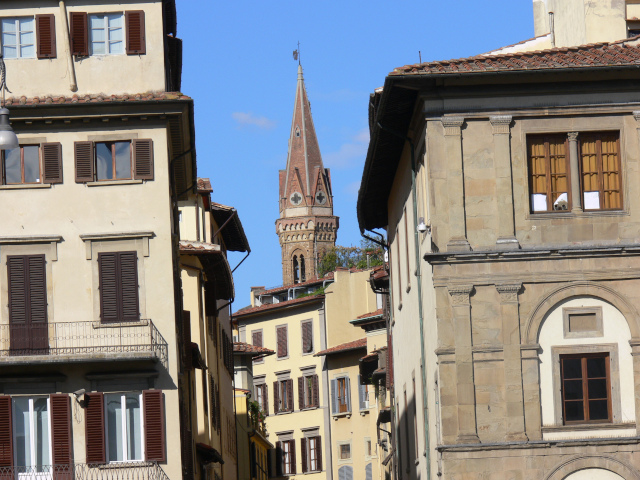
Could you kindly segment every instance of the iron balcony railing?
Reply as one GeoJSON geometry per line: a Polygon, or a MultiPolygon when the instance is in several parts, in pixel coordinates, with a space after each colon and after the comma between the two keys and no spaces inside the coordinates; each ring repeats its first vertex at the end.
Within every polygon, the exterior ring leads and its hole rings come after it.
{"type": "Polygon", "coordinates": [[[46,465],[28,467],[22,466],[0,467],[0,479],[5,480],[170,480],[162,468],[155,462],[124,462],[102,465],[78,464],[50,466],[46,465]]]}
{"type": "Polygon", "coordinates": [[[160,362],[166,367],[168,359],[168,344],[151,320],[146,319],[137,322],[125,323],[103,323],[98,321],[70,322],[60,322],[25,325],[0,325],[0,362],[18,362],[20,357],[46,356],[69,357],[70,361],[76,360],[81,361],[92,358],[104,357],[108,359],[118,356],[126,360],[132,357],[153,358],[160,362]]]}

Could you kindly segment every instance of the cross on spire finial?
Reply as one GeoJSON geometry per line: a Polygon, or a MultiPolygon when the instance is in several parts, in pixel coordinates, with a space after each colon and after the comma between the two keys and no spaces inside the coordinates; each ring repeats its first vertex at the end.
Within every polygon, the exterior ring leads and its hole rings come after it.
{"type": "Polygon", "coordinates": [[[294,60],[298,60],[299,66],[301,65],[300,43],[299,41],[298,41],[297,43],[298,49],[293,51],[293,56],[294,60]]]}

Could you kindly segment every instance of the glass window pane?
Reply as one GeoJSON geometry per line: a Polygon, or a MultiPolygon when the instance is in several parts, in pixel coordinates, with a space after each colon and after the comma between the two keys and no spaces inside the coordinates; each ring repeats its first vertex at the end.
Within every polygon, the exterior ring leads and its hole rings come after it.
{"type": "Polygon", "coordinates": [[[116,42],[110,43],[110,45],[109,49],[111,54],[120,54],[124,53],[124,43],[121,41],[116,42]]]}
{"type": "Polygon", "coordinates": [[[589,401],[589,414],[590,420],[605,420],[609,418],[608,409],[608,400],[596,400],[594,401],[589,401]]]}
{"type": "Polygon", "coordinates": [[[103,42],[92,42],[91,46],[92,52],[92,54],[97,55],[101,55],[106,54],[106,50],[105,43],[103,42]]]}
{"type": "Polygon", "coordinates": [[[35,56],[35,45],[31,44],[32,45],[25,45],[21,47],[21,55],[20,53],[21,58],[34,58],[35,56]]]}
{"type": "Polygon", "coordinates": [[[20,44],[24,46],[31,45],[33,46],[35,42],[34,39],[34,32],[32,31],[22,31],[20,34],[20,44]]]}
{"type": "Polygon", "coordinates": [[[571,422],[572,421],[579,421],[584,420],[584,406],[582,401],[572,401],[570,402],[565,402],[565,421],[571,422]]]}
{"type": "Polygon", "coordinates": [[[104,29],[105,27],[105,18],[103,15],[97,16],[99,15],[89,15],[89,25],[92,30],[95,29],[104,29]]]}
{"type": "Polygon", "coordinates": [[[23,146],[24,162],[24,169],[25,183],[38,183],[40,180],[40,171],[39,150],[39,146],[23,146]]]}
{"type": "Polygon", "coordinates": [[[116,169],[116,179],[128,179],[132,178],[131,171],[131,155],[130,150],[131,142],[116,142],[115,145],[116,169]]]}
{"type": "Polygon", "coordinates": [[[111,148],[111,144],[103,143],[96,143],[96,167],[98,180],[108,180],[113,179],[113,168],[111,148]]]}
{"type": "Polygon", "coordinates": [[[573,400],[582,399],[583,395],[582,380],[566,380],[564,383],[564,396],[565,400],[573,400]]]}
{"type": "Polygon", "coordinates": [[[112,14],[107,14],[109,28],[122,28],[123,26],[123,14],[121,13],[116,13],[112,14]]]}
{"type": "Polygon", "coordinates": [[[31,458],[31,442],[29,416],[29,398],[25,397],[13,397],[13,418],[14,436],[15,440],[14,449],[17,465],[29,467],[32,465],[31,458]]]}
{"type": "Polygon", "coordinates": [[[34,18],[24,18],[19,20],[19,24],[21,32],[33,32],[35,29],[35,22],[34,18]]]}
{"type": "Polygon", "coordinates": [[[563,361],[563,379],[571,379],[582,378],[581,358],[572,358],[568,359],[564,358],[563,361]]]}
{"type": "Polygon", "coordinates": [[[599,358],[587,358],[587,374],[588,378],[597,378],[606,377],[606,357],[601,357],[599,358]]]}
{"type": "Polygon", "coordinates": [[[123,461],[123,453],[122,420],[122,416],[121,395],[119,394],[106,395],[107,408],[106,420],[107,426],[107,439],[108,459],[110,462],[119,461],[123,461]]]}
{"type": "Polygon", "coordinates": [[[106,40],[105,35],[105,31],[102,27],[98,29],[92,29],[91,32],[91,38],[92,42],[103,42],[106,40]]]}
{"type": "Polygon", "coordinates": [[[126,394],[126,405],[127,441],[127,460],[143,460],[142,455],[142,432],[141,417],[140,398],[139,394],[126,394]]]}
{"type": "Polygon", "coordinates": [[[2,29],[3,33],[15,33],[16,31],[16,23],[15,19],[7,18],[2,20],[2,29]]]}
{"type": "Polygon", "coordinates": [[[608,399],[607,390],[607,383],[606,379],[597,379],[595,380],[588,380],[588,393],[589,399],[608,399]]]}
{"type": "Polygon", "coordinates": [[[37,398],[33,400],[34,419],[33,417],[36,454],[35,459],[38,472],[46,471],[51,463],[49,457],[49,423],[48,402],[48,398],[37,398]]]}
{"type": "Polygon", "coordinates": [[[109,32],[109,40],[112,42],[122,41],[123,39],[123,29],[121,28],[111,28],[109,32]]]}
{"type": "Polygon", "coordinates": [[[6,149],[4,153],[5,157],[5,178],[7,184],[17,184],[22,183],[21,165],[20,156],[20,148],[15,149],[7,150],[6,149]]]}
{"type": "Polygon", "coordinates": [[[9,46],[5,43],[3,47],[3,52],[4,58],[10,59],[13,58],[17,58],[17,48],[13,46],[9,46]]]}

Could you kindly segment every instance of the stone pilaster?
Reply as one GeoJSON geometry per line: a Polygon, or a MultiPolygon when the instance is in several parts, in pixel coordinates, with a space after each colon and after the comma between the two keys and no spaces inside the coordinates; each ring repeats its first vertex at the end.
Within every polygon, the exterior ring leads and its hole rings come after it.
{"type": "Polygon", "coordinates": [[[498,238],[496,243],[498,248],[505,249],[516,249],[521,248],[515,235],[514,210],[512,179],[512,171],[510,145],[510,128],[512,121],[512,116],[508,115],[490,116],[493,133],[494,153],[494,163],[496,174],[496,194],[498,205],[498,238]]]}
{"type": "Polygon", "coordinates": [[[640,362],[640,338],[632,338],[629,342],[632,349],[634,380],[635,404],[636,426],[637,435],[640,435],[640,362]]]}
{"type": "Polygon", "coordinates": [[[505,397],[506,409],[506,441],[527,441],[527,436],[525,432],[521,350],[520,346],[520,326],[518,294],[522,286],[520,282],[516,284],[509,284],[495,285],[500,295],[500,308],[502,320],[502,328],[504,351],[505,397]]]}
{"type": "Polygon", "coordinates": [[[522,384],[524,396],[524,404],[525,426],[526,435],[530,441],[542,440],[541,425],[541,406],[540,393],[539,370],[539,359],[540,345],[535,344],[533,345],[524,345],[520,346],[522,358],[522,384]]]}
{"type": "Polygon", "coordinates": [[[477,433],[476,410],[472,345],[470,295],[473,289],[473,285],[457,285],[448,287],[451,300],[453,317],[455,348],[455,364],[457,387],[458,429],[456,440],[458,444],[480,443],[477,433]]]}
{"type": "Polygon", "coordinates": [[[581,204],[582,202],[580,187],[579,174],[578,142],[578,132],[571,132],[567,134],[569,142],[569,150],[571,185],[572,213],[581,213],[583,209],[581,204]]]}
{"type": "Polygon", "coordinates": [[[447,245],[447,249],[453,251],[470,251],[471,249],[468,241],[466,237],[466,224],[464,198],[464,185],[461,128],[464,122],[464,118],[460,117],[442,117],[441,121],[444,128],[446,160],[449,166],[447,176],[449,218],[450,239],[447,245]]]}

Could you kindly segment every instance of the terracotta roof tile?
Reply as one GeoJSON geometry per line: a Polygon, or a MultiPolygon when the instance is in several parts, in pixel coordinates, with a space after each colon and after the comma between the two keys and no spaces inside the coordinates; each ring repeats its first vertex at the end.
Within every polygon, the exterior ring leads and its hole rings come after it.
{"type": "Polygon", "coordinates": [[[366,348],[367,344],[367,338],[361,339],[335,346],[319,352],[313,356],[320,356],[333,354],[346,352],[348,351],[366,348]]]}
{"type": "Polygon", "coordinates": [[[441,61],[436,61],[403,66],[395,69],[389,75],[432,75],[456,73],[481,73],[502,71],[545,70],[550,69],[608,67],[640,65],[640,46],[636,37],[632,39],[609,43],[591,44],[573,47],[555,48],[547,50],[493,55],[480,55],[472,57],[441,61]]]}
{"type": "Polygon", "coordinates": [[[256,355],[264,355],[266,356],[275,354],[275,351],[269,349],[264,347],[255,346],[247,343],[241,342],[234,342],[233,347],[233,352],[237,354],[256,355]]]}
{"type": "Polygon", "coordinates": [[[295,299],[271,304],[264,304],[260,306],[254,307],[245,307],[239,310],[232,315],[234,319],[238,317],[264,311],[274,310],[279,308],[283,308],[312,301],[320,300],[324,298],[324,295],[313,295],[309,296],[295,299]]]}
{"type": "Polygon", "coordinates": [[[334,280],[334,272],[328,272],[325,276],[321,278],[313,277],[308,280],[304,282],[286,285],[281,286],[269,289],[261,292],[256,292],[260,295],[267,294],[273,294],[286,291],[291,288],[297,288],[315,285],[315,284],[319,284],[327,280],[334,280]]]}
{"type": "Polygon", "coordinates": [[[356,319],[362,319],[371,317],[375,317],[380,316],[383,314],[383,310],[382,309],[378,309],[378,310],[358,316],[356,319]]]}
{"type": "Polygon", "coordinates": [[[220,246],[215,244],[195,241],[180,240],[179,244],[179,248],[181,253],[210,253],[221,252],[220,246]]]}
{"type": "Polygon", "coordinates": [[[24,96],[6,98],[6,107],[25,105],[28,106],[35,106],[41,104],[76,104],[99,103],[143,102],[171,101],[178,100],[191,100],[191,98],[179,92],[148,92],[144,93],[140,93],[116,95],[94,94],[65,96],[61,95],[57,96],[29,97],[24,96]]]}
{"type": "Polygon", "coordinates": [[[200,193],[209,193],[213,192],[213,190],[209,178],[198,178],[197,181],[197,191],[200,193]]]}
{"type": "Polygon", "coordinates": [[[359,359],[361,361],[371,361],[378,358],[378,353],[375,351],[359,359]]]}

